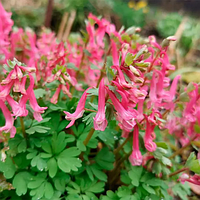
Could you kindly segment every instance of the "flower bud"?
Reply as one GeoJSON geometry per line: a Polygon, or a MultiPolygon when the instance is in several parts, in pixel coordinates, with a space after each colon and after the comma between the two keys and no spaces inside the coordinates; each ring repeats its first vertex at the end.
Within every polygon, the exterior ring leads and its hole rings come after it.
{"type": "Polygon", "coordinates": [[[136,83],[143,83],[144,81],[145,80],[141,77],[136,77],[134,81],[136,83]]]}
{"type": "Polygon", "coordinates": [[[166,47],[169,46],[171,40],[172,41],[176,41],[176,40],[175,36],[171,36],[167,37],[167,38],[163,40],[161,45],[162,47],[166,47]]]}
{"type": "Polygon", "coordinates": [[[132,73],[138,77],[140,76],[140,74],[138,70],[134,67],[131,65],[130,64],[130,68],[131,72],[134,72],[132,73]]]}

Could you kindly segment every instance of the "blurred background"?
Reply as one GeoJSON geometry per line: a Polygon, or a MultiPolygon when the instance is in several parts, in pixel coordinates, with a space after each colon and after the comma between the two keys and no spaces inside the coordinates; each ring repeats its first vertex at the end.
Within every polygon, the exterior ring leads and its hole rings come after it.
{"type": "Polygon", "coordinates": [[[30,27],[38,34],[43,26],[49,28],[56,33],[59,39],[64,39],[82,32],[80,31],[85,29],[85,20],[90,12],[98,16],[101,16],[115,24],[118,30],[123,26],[127,28],[134,26],[142,28],[141,35],[145,37],[151,35],[155,35],[158,41],[162,41],[166,37],[173,35],[177,36],[177,40],[170,48],[170,52],[169,52],[171,61],[177,66],[178,72],[183,74],[183,80],[186,82],[194,81],[195,82],[200,82],[200,4],[200,0],[19,0],[2,0],[3,5],[6,10],[12,12],[12,17],[15,26],[25,28],[30,27]]]}

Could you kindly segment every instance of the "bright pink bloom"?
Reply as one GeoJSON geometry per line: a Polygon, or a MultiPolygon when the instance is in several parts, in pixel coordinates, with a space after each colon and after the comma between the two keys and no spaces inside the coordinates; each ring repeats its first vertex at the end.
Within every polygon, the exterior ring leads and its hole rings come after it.
{"type": "Polygon", "coordinates": [[[140,166],[142,163],[143,158],[141,153],[139,149],[139,130],[137,125],[134,126],[133,137],[133,149],[132,153],[129,158],[130,161],[133,166],[140,166]]]}
{"type": "Polygon", "coordinates": [[[9,13],[5,11],[0,1],[0,33],[3,33],[4,35],[8,35],[9,33],[12,29],[13,21],[12,22],[11,17],[12,13],[9,13]]]}
{"type": "Polygon", "coordinates": [[[57,103],[60,92],[61,88],[62,85],[60,84],[56,90],[56,91],[50,101],[51,103],[56,104],[57,103]]]}
{"type": "Polygon", "coordinates": [[[136,124],[135,120],[137,115],[137,111],[133,109],[129,110],[126,110],[116,97],[108,88],[106,88],[110,98],[117,112],[117,118],[120,123],[120,127],[125,130],[125,131],[130,132],[135,125],[136,124]]]}
{"type": "Polygon", "coordinates": [[[105,117],[105,92],[104,79],[102,79],[100,83],[99,90],[98,108],[98,111],[95,117],[94,118],[94,129],[97,130],[104,131],[107,126],[107,122],[108,123],[105,117]]]}
{"type": "Polygon", "coordinates": [[[153,142],[153,138],[154,139],[152,134],[155,134],[153,133],[155,125],[153,124],[152,126],[150,123],[146,116],[145,115],[146,121],[146,130],[145,134],[144,139],[145,148],[149,151],[151,152],[155,151],[157,147],[155,143],[153,142]]]}
{"type": "Polygon", "coordinates": [[[200,185],[200,175],[194,174],[196,175],[191,176],[187,175],[189,174],[183,173],[178,180],[182,183],[183,183],[184,185],[185,181],[192,183],[196,185],[200,185]]]}
{"type": "Polygon", "coordinates": [[[5,126],[1,127],[0,128],[0,132],[4,131],[4,132],[8,133],[9,132],[11,133],[10,137],[14,137],[14,136],[16,132],[16,128],[14,126],[14,120],[10,112],[2,100],[0,100],[0,107],[2,111],[6,121],[5,126]]]}
{"type": "Polygon", "coordinates": [[[0,93],[0,98],[7,98],[5,97],[9,94],[12,87],[14,83],[14,81],[11,81],[10,83],[4,86],[2,86],[0,93]]]}
{"type": "MultiPolygon", "coordinates": [[[[24,110],[22,105],[21,107],[21,103],[19,103],[14,100],[9,94],[6,98],[7,101],[11,107],[12,108],[13,116],[15,116],[15,120],[18,116],[27,116],[28,114],[28,112],[25,108],[24,110]]],[[[21,100],[19,101],[21,102],[21,100]]]]}
{"type": "Polygon", "coordinates": [[[34,79],[32,75],[30,74],[29,73],[30,80],[30,84],[27,90],[27,96],[28,96],[31,108],[34,110],[34,114],[33,114],[35,119],[38,121],[41,121],[43,119],[41,115],[41,114],[45,112],[43,111],[47,109],[47,107],[40,107],[37,102],[33,89],[34,85],[34,79]]]}
{"type": "Polygon", "coordinates": [[[88,94],[87,91],[91,88],[88,88],[83,94],[81,98],[80,99],[75,112],[72,114],[68,112],[64,111],[64,112],[66,115],[65,119],[67,120],[71,120],[71,121],[66,128],[68,128],[72,126],[75,122],[75,120],[81,118],[83,116],[85,105],[86,99],[88,94]]]}
{"type": "Polygon", "coordinates": [[[114,67],[115,66],[119,66],[119,59],[117,50],[116,43],[111,39],[112,52],[113,62],[114,67]]]}
{"type": "Polygon", "coordinates": [[[133,86],[131,84],[126,82],[124,75],[122,71],[119,67],[120,66],[114,65],[111,67],[116,70],[117,70],[118,74],[117,79],[120,85],[124,88],[130,88],[133,86]]]}
{"type": "Polygon", "coordinates": [[[63,93],[65,94],[70,98],[72,98],[72,95],[67,87],[67,86],[62,84],[61,86],[62,88],[63,93]]]}

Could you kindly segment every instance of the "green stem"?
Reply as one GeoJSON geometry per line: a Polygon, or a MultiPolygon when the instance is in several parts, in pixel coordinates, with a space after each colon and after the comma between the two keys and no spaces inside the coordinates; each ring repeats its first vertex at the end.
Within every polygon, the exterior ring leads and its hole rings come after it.
{"type": "Polygon", "coordinates": [[[121,145],[116,149],[115,149],[114,153],[116,156],[123,147],[129,140],[131,137],[129,137],[131,136],[127,137],[121,145]]]}
{"type": "Polygon", "coordinates": [[[171,177],[176,175],[184,171],[188,170],[188,168],[184,168],[180,169],[176,171],[169,174],[168,177],[171,177]]]}
{"type": "Polygon", "coordinates": [[[128,159],[132,152],[132,149],[131,151],[119,160],[116,165],[112,173],[113,174],[112,178],[110,182],[110,184],[111,186],[114,182],[119,176],[120,169],[119,171],[120,168],[119,168],[122,163],[126,160],[128,159]]]}
{"type": "Polygon", "coordinates": [[[171,159],[182,153],[185,149],[191,145],[193,141],[196,137],[196,136],[197,135],[193,136],[189,142],[184,146],[173,153],[169,158],[170,159],[171,159]]]}
{"type": "Polygon", "coordinates": [[[25,139],[26,138],[27,138],[25,131],[25,129],[24,122],[22,117],[20,117],[20,121],[21,125],[22,133],[25,139]]]}
{"type": "MultiPolygon", "coordinates": [[[[96,88],[98,88],[101,81],[104,76],[104,72],[106,67],[107,57],[109,54],[111,49],[111,45],[107,52],[105,57],[103,67],[102,67],[100,76],[97,82],[96,88]]],[[[91,104],[94,100],[95,96],[92,96],[91,99],[90,103],[91,101],[91,104]]]]}
{"type": "MultiPolygon", "coordinates": [[[[147,73],[151,71],[155,62],[158,57],[160,53],[160,51],[159,49],[156,55],[149,68],[147,71],[147,73]]],[[[146,78],[145,76],[144,81],[141,87],[144,86],[145,82],[146,84],[147,76],[146,78]]]]}
{"type": "Polygon", "coordinates": [[[83,143],[85,146],[87,145],[93,135],[93,134],[95,130],[93,127],[88,134],[86,138],[83,143]]]}
{"type": "MultiPolygon", "coordinates": [[[[85,52],[83,51],[80,64],[78,71],[76,73],[76,77],[77,79],[81,71],[83,64],[85,56],[85,52]]],[[[85,49],[89,41],[89,38],[88,38],[84,46],[84,50],[85,49]]]]}

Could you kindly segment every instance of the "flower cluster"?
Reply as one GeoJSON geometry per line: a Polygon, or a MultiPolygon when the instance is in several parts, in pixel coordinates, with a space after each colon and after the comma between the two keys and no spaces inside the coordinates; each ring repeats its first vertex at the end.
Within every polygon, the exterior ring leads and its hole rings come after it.
{"type": "MultiPolygon", "coordinates": [[[[117,31],[114,25],[104,19],[100,19],[90,13],[86,25],[86,29],[85,38],[77,37],[75,43],[69,40],[64,42],[57,41],[55,34],[48,30],[43,30],[39,37],[29,29],[25,30],[21,29],[12,30],[13,21],[10,19],[11,14],[6,12],[0,3],[0,63],[4,65],[4,71],[5,75],[1,76],[0,91],[0,107],[4,116],[6,121],[4,126],[0,128],[0,132],[11,133],[10,137],[14,137],[16,130],[14,122],[17,117],[24,117],[28,115],[27,100],[33,112],[33,116],[38,122],[43,119],[41,115],[48,107],[40,107],[35,96],[34,91],[35,87],[40,86],[51,96],[47,99],[49,103],[57,104],[61,95],[69,100],[73,97],[75,92],[84,91],[74,112],[64,111],[65,119],[70,121],[66,128],[69,128],[74,125],[76,120],[84,116],[86,102],[89,97],[91,104],[96,97],[91,95],[91,89],[98,90],[98,107],[97,111],[89,110],[96,113],[93,119],[93,130],[104,131],[108,125],[108,120],[106,116],[108,105],[113,108],[112,117],[116,119],[119,129],[121,129],[122,137],[127,139],[133,137],[132,153],[130,154],[129,159],[132,165],[142,165],[145,159],[140,150],[139,136],[143,135],[143,141],[147,154],[156,151],[157,147],[156,140],[155,128],[164,129],[168,129],[170,133],[175,135],[182,145],[187,144],[191,138],[197,138],[200,131],[199,84],[192,84],[178,93],[177,86],[181,77],[178,75],[171,81],[169,75],[175,68],[169,61],[167,50],[170,42],[175,40],[173,37],[169,37],[163,41],[162,45],[158,44],[154,36],[150,36],[145,39],[138,39],[138,33],[140,29],[134,27],[130,29],[117,31]],[[54,91],[49,91],[48,84],[55,84],[54,91]],[[181,112],[181,116],[177,116],[177,110],[181,112]],[[186,98],[186,101],[183,97],[189,97],[190,101],[186,98]],[[187,136],[185,133],[187,129],[187,136]]],[[[195,182],[195,176],[183,180],[195,182]]],[[[152,153],[148,159],[154,158],[152,153]]]]}

